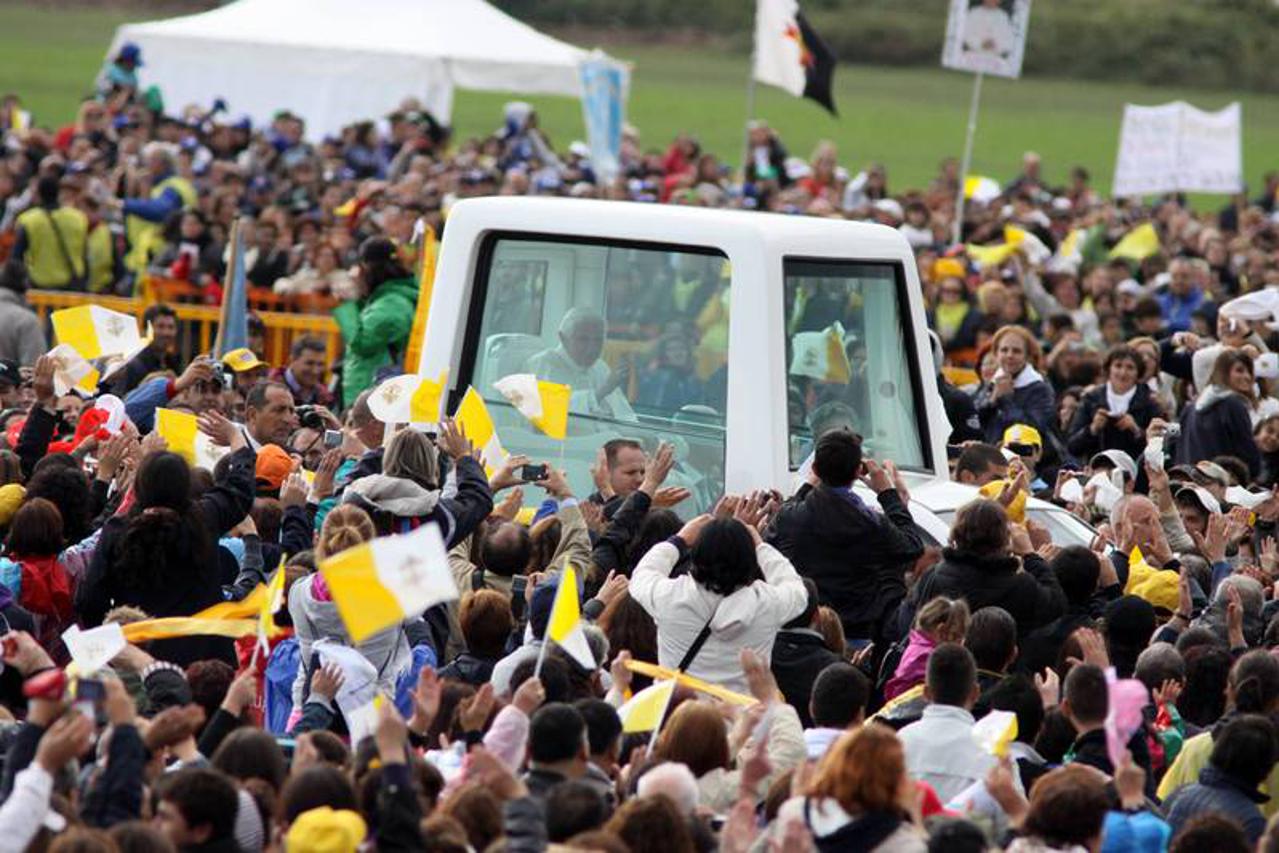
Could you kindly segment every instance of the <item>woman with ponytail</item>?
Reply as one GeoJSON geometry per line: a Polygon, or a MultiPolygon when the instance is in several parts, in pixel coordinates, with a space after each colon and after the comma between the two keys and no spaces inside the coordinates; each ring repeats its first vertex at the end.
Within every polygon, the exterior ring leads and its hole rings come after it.
{"type": "MultiPolygon", "coordinates": [[[[1226,688],[1227,711],[1210,730],[1187,740],[1158,787],[1159,800],[1166,801],[1174,791],[1198,781],[1200,772],[1208,765],[1215,738],[1229,721],[1241,715],[1250,714],[1272,715],[1279,711],[1279,661],[1266,650],[1254,650],[1241,656],[1231,669],[1226,688]]],[[[1279,791],[1279,763],[1270,770],[1267,791],[1279,791]]],[[[1274,810],[1267,805],[1268,815],[1274,810]]]]}
{"type": "MultiPolygon", "coordinates": [[[[212,412],[200,416],[200,427],[208,436],[232,449],[216,483],[196,499],[192,499],[192,471],[183,457],[171,452],[154,452],[143,459],[135,479],[130,511],[113,517],[104,525],[99,542],[76,594],[76,607],[86,625],[97,625],[109,608],[122,605],[136,606],[152,617],[188,616],[224,600],[216,550],[219,537],[243,520],[253,506],[256,454],[246,446],[243,432],[219,414],[212,412]]],[[[148,649],[155,658],[184,666],[196,660],[218,658],[234,665],[236,658],[232,639],[198,636],[151,642],[148,649]]]]}
{"type": "MultiPolygon", "coordinates": [[[[293,686],[293,722],[300,718],[305,702],[308,681],[315,668],[313,645],[317,640],[328,639],[356,649],[377,670],[379,689],[386,695],[395,697],[398,679],[411,668],[412,658],[408,637],[402,625],[394,625],[371,636],[358,644],[352,642],[323,576],[317,572],[297,580],[289,590],[288,607],[298,645],[300,665],[293,686]]],[[[373,522],[364,510],[348,503],[335,508],[325,517],[315,549],[317,563],[377,537],[373,522]]]]}

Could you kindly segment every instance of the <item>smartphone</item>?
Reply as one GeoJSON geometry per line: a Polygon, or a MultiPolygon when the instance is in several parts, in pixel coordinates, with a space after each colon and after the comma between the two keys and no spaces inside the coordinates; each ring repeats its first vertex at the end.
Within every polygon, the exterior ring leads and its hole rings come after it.
{"type": "Polygon", "coordinates": [[[539,482],[546,479],[548,471],[547,465],[543,464],[527,464],[520,467],[520,477],[522,481],[529,483],[539,482]]]}
{"type": "Polygon", "coordinates": [[[341,446],[343,439],[343,433],[339,430],[326,429],[324,433],[323,442],[323,446],[327,449],[333,449],[341,446]]]}
{"type": "Polygon", "coordinates": [[[275,740],[277,745],[284,754],[287,761],[291,761],[293,755],[296,748],[296,739],[291,737],[276,736],[275,740]]]}
{"type": "Polygon", "coordinates": [[[947,458],[950,460],[957,460],[962,454],[965,448],[961,445],[947,444],[947,458]]]}
{"type": "Polygon", "coordinates": [[[527,576],[523,574],[516,574],[512,576],[512,597],[524,598],[527,582],[527,576]]]}

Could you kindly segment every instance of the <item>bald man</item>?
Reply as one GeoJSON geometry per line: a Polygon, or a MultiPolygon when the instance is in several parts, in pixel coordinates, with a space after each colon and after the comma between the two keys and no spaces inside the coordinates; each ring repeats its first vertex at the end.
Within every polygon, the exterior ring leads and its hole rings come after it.
{"type": "Polygon", "coordinates": [[[600,315],[587,309],[574,308],[565,315],[559,329],[559,345],[534,355],[529,361],[529,370],[543,380],[570,385],[572,392],[570,410],[575,413],[604,416],[623,421],[633,421],[637,419],[622,389],[629,378],[629,366],[624,364],[612,371],[600,357],[605,339],[605,323],[600,315]]]}

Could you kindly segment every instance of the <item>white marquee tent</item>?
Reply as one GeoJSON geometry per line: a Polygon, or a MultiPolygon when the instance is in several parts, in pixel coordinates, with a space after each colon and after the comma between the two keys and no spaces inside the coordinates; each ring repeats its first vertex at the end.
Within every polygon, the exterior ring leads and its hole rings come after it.
{"type": "Polygon", "coordinates": [[[541,33],[480,0],[239,0],[205,13],[122,26],[116,31],[109,56],[127,41],[141,46],[144,65],[139,71],[141,86],[159,85],[170,113],[190,103],[208,107],[216,96],[224,97],[233,115],[246,114],[263,124],[284,107],[305,118],[309,137],[333,132],[354,121],[378,118],[395,109],[406,96],[415,96],[443,122],[450,119],[454,88],[575,96],[582,94],[577,65],[589,55],[586,51],[541,33]]]}

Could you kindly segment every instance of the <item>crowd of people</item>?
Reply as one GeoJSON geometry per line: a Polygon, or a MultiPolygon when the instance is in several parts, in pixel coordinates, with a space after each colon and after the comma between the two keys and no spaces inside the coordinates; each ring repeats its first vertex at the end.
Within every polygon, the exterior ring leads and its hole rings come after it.
{"type": "Polygon", "coordinates": [[[851,851],[1279,851],[1279,398],[1279,299],[1279,176],[1213,214],[1168,197],[1150,205],[1101,197],[1078,167],[1058,184],[1033,154],[997,195],[966,204],[962,246],[948,242],[961,176],[951,160],[927,189],[891,192],[881,165],[849,174],[828,143],[802,162],[762,122],[751,127],[749,159],[737,174],[687,136],[656,152],[628,131],[618,181],[599,184],[581,145],[557,152],[527,104],[509,104],[502,129],[486,139],[460,140],[416,104],[313,143],[301,118],[282,111],[265,129],[228,118],[224,105],[167,114],[156,93],[137,91],[138,52],[125,46],[70,126],[53,130],[25,118],[15,95],[1,103],[0,229],[14,235],[0,290],[0,718],[0,850],[127,851],[582,850],[641,853],[851,851]],[[576,494],[555,464],[529,482],[528,458],[484,459],[456,423],[387,433],[369,403],[408,342],[418,227],[442,228],[454,199],[501,192],[733,207],[876,222],[899,229],[915,250],[949,419],[952,479],[977,488],[936,545],[912,521],[907,479],[846,428],[817,428],[803,487],[723,496],[707,515],[679,514],[689,491],[669,485],[674,449],[617,438],[600,447],[592,494],[576,494]],[[285,295],[331,297],[345,340],[340,366],[321,340],[297,338],[285,364],[266,363],[260,334],[221,360],[181,352],[173,308],[148,308],[151,342],[98,387],[123,401],[123,419],[60,381],[44,328],[23,302],[27,287],[130,293],[147,273],[185,279],[218,301],[234,220],[249,228],[248,279],[285,295]],[[355,642],[319,564],[354,547],[436,524],[461,596],[355,642]],[[128,643],[100,673],[76,671],[66,630],[191,615],[249,596],[279,568],[286,586],[269,646],[204,633],[128,643]],[[551,615],[563,579],[576,576],[591,667],[551,639],[551,615]],[[652,730],[630,731],[618,710],[653,682],[643,663],[683,673],[652,730]],[[218,462],[198,467],[159,434],[159,411],[193,413],[218,462]],[[336,647],[348,647],[376,676],[375,720],[350,716],[336,647]],[[1091,545],[1067,544],[1027,515],[1029,499],[1054,501],[1097,529],[1091,545]],[[1154,244],[1133,253],[1120,241],[1151,224],[1154,244]]]}

